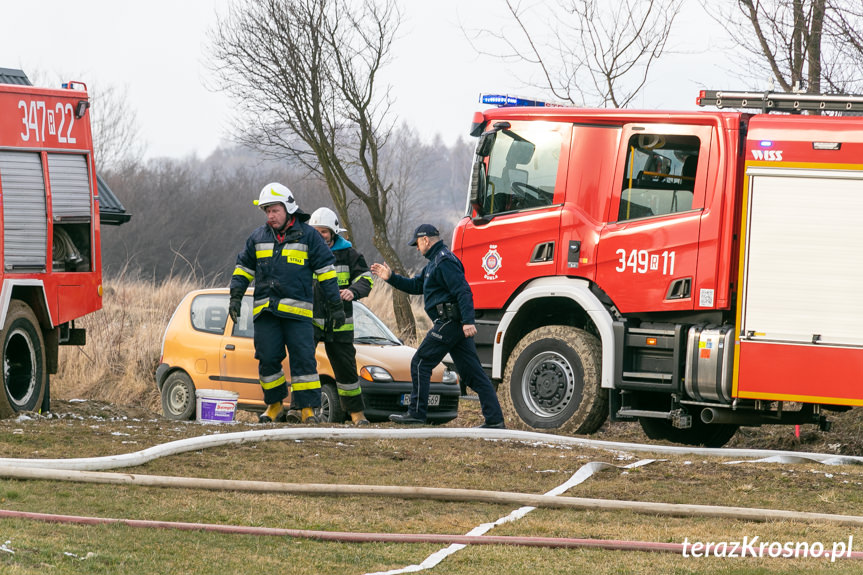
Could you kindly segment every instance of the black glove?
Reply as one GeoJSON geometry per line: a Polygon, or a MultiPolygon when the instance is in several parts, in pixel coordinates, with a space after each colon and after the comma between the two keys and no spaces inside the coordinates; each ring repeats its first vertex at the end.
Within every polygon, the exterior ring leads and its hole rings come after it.
{"type": "Polygon", "coordinates": [[[330,302],[328,305],[329,314],[332,321],[333,330],[335,330],[345,325],[346,317],[344,310],[344,307],[341,301],[336,302],[330,302]]]}
{"type": "Polygon", "coordinates": [[[229,316],[236,325],[241,312],[241,298],[231,298],[229,305],[229,316]]]}

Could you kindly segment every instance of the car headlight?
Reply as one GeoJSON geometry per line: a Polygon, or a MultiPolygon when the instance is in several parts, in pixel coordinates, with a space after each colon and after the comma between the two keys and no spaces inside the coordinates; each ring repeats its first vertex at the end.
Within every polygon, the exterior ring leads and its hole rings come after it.
{"type": "Polygon", "coordinates": [[[365,366],[360,371],[360,377],[368,381],[383,382],[391,382],[395,380],[390,373],[384,368],[377,366],[365,366]]]}
{"type": "Polygon", "coordinates": [[[454,384],[458,383],[458,376],[456,372],[449,369],[445,369],[442,378],[442,382],[446,384],[454,384]]]}

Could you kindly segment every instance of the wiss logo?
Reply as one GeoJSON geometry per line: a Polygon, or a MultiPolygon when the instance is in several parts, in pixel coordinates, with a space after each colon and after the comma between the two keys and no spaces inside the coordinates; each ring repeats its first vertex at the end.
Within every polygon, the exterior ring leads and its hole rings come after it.
{"type": "Polygon", "coordinates": [[[753,156],[755,160],[774,161],[782,161],[782,150],[752,150],[753,156]]]}

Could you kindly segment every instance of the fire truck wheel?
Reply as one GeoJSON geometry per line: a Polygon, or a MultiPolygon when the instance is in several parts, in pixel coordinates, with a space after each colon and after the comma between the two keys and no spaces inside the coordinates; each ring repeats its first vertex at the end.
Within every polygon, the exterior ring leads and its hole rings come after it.
{"type": "Polygon", "coordinates": [[[21,300],[12,300],[7,311],[5,323],[3,327],[2,352],[2,376],[4,391],[0,400],[0,417],[8,417],[17,412],[38,410],[42,406],[43,398],[47,385],[47,375],[45,365],[45,354],[43,336],[37,319],[31,308],[21,300]]]}
{"type": "Polygon", "coordinates": [[[597,430],[607,418],[607,394],[601,390],[601,345],[597,338],[580,329],[569,326],[545,326],[528,333],[515,347],[507,364],[503,381],[498,390],[507,425],[523,429],[556,429],[562,432],[587,435],[597,430]]]}
{"type": "Polygon", "coordinates": [[[195,416],[196,402],[195,386],[190,377],[183,371],[174,371],[166,377],[161,393],[163,412],[168,419],[179,421],[190,420],[195,416]]]}
{"type": "Polygon", "coordinates": [[[706,424],[701,421],[699,412],[692,418],[692,427],[687,429],[675,428],[670,421],[653,418],[640,418],[639,421],[646,436],[653,440],[664,440],[685,445],[712,447],[722,447],[733,437],[739,426],[732,424],[706,424]]]}

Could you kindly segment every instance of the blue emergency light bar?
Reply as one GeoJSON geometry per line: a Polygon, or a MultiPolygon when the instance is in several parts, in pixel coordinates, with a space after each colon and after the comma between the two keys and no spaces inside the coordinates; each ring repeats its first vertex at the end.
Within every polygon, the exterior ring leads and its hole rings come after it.
{"type": "Polygon", "coordinates": [[[491,94],[480,94],[480,103],[490,105],[495,105],[499,107],[529,106],[538,107],[542,107],[559,106],[559,105],[537,100],[507,95],[491,94]]]}

